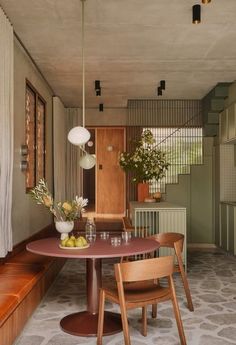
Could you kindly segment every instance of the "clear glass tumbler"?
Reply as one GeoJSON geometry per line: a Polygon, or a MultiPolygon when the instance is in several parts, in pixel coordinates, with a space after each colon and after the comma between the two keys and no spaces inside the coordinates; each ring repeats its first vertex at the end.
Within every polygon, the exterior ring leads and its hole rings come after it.
{"type": "Polygon", "coordinates": [[[91,243],[95,242],[96,238],[96,226],[92,218],[88,218],[88,219],[85,226],[85,234],[86,240],[90,243],[91,243]]]}

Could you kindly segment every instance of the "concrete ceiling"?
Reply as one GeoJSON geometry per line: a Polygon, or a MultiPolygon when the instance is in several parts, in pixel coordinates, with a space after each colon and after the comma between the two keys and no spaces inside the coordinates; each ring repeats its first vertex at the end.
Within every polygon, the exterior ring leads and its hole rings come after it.
{"type": "MultiPolygon", "coordinates": [[[[86,0],[85,5],[86,107],[98,107],[98,103],[104,103],[104,107],[126,107],[128,99],[200,99],[219,82],[233,82],[236,78],[236,0],[212,0],[210,4],[202,6],[202,23],[198,25],[192,25],[192,5],[202,1],[180,0],[86,0]],[[160,79],[165,79],[167,88],[162,97],[157,97],[156,90],[160,79]],[[95,96],[94,85],[95,79],[101,80],[102,94],[99,98],[95,96]]],[[[0,4],[13,24],[15,31],[47,80],[56,95],[60,97],[66,106],[71,107],[81,106],[82,91],[81,56],[81,0],[0,0],[0,4]]]]}

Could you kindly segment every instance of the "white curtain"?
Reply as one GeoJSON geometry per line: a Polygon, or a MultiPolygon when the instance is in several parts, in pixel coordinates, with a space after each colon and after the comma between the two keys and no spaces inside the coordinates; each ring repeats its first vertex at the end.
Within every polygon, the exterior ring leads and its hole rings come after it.
{"type": "Polygon", "coordinates": [[[66,145],[67,137],[66,130],[66,114],[64,106],[60,99],[57,97],[53,97],[53,134],[54,156],[54,197],[56,201],[61,201],[65,200],[66,196],[66,145]]]}
{"type": "MultiPolygon", "coordinates": [[[[82,196],[82,170],[79,166],[79,159],[81,154],[81,150],[77,146],[73,145],[67,140],[66,157],[66,195],[68,199],[73,199],[75,195],[82,196]]],[[[67,121],[67,134],[71,128],[81,125],[82,121],[81,116],[79,109],[75,108],[66,108],[67,117],[66,115],[67,121]]]]}
{"type": "Polygon", "coordinates": [[[53,132],[54,154],[54,197],[56,201],[71,200],[77,195],[82,195],[82,173],[78,163],[80,157],[81,151],[78,146],[73,145],[68,141],[67,136],[70,129],[81,124],[81,118],[79,109],[75,108],[64,108],[64,105],[58,97],[53,97],[53,132]]]}
{"type": "Polygon", "coordinates": [[[13,28],[1,8],[0,9],[0,257],[5,257],[8,251],[12,251],[12,223],[11,219],[12,213],[12,185],[13,163],[13,139],[14,135],[13,128],[13,54],[13,28]]]}

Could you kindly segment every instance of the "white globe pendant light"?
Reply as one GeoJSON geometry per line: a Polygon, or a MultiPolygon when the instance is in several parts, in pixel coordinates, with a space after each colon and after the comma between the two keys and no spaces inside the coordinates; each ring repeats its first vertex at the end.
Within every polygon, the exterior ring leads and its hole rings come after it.
{"type": "Polygon", "coordinates": [[[93,155],[86,153],[85,155],[80,158],[79,163],[80,167],[82,167],[84,169],[90,169],[94,167],[96,163],[96,159],[93,155]]]}
{"type": "Polygon", "coordinates": [[[89,141],[91,135],[89,131],[84,127],[80,126],[78,126],[71,129],[68,134],[68,138],[69,142],[70,142],[74,145],[81,146],[79,145],[84,145],[85,143],[89,141]]]}

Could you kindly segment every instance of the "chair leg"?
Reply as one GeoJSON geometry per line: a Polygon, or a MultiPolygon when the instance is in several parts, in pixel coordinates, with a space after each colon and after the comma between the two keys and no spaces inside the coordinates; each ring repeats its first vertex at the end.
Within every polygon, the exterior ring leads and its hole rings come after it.
{"type": "Polygon", "coordinates": [[[100,290],[99,308],[98,322],[97,337],[97,345],[102,345],[102,339],[104,323],[104,310],[105,298],[105,294],[104,290],[100,290]]]}
{"type": "Polygon", "coordinates": [[[180,264],[179,267],[182,280],[184,287],[187,300],[188,307],[190,311],[194,311],[194,309],[191,296],[190,290],[188,282],[184,269],[183,265],[180,264]]]}
{"type": "Polygon", "coordinates": [[[152,307],[152,318],[154,318],[154,320],[157,316],[157,304],[153,304],[152,307]]]}
{"type": "MultiPolygon", "coordinates": [[[[129,329],[127,317],[127,313],[125,303],[120,303],[121,314],[122,324],[123,331],[124,337],[124,341],[125,345],[131,345],[129,331],[129,329]]],[[[99,345],[101,344],[96,344],[99,345]]]]}
{"type": "Polygon", "coordinates": [[[147,336],[147,306],[143,306],[145,307],[142,307],[142,332],[141,332],[143,336],[147,336]]]}
{"type": "Polygon", "coordinates": [[[174,287],[173,279],[171,276],[170,282],[172,294],[172,301],[175,317],[179,334],[180,339],[181,341],[181,345],[187,345],[185,335],[183,326],[182,322],[179,308],[176,296],[175,288],[174,287]]]}

